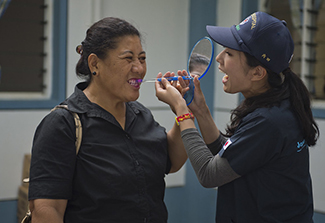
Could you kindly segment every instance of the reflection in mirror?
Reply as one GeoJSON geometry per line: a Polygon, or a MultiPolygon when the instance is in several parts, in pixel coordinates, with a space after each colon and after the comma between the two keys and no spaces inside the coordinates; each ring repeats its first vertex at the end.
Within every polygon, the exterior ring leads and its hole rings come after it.
{"type": "Polygon", "coordinates": [[[214,47],[213,49],[213,44],[210,38],[206,37],[204,37],[198,41],[193,48],[189,57],[188,64],[188,72],[192,77],[195,75],[201,76],[198,78],[201,79],[207,72],[211,64],[213,57],[214,47]]]}
{"type": "Polygon", "coordinates": [[[192,53],[189,64],[189,72],[192,77],[193,77],[196,75],[201,76],[205,71],[209,64],[209,58],[204,55],[197,53],[192,53]]]}
{"type": "MultiPolygon", "coordinates": [[[[197,75],[199,76],[199,80],[206,74],[210,67],[213,59],[214,51],[214,46],[212,40],[208,37],[203,37],[195,44],[190,54],[188,61],[188,72],[191,77],[193,77],[197,75]]],[[[188,84],[189,90],[184,94],[184,98],[188,106],[191,103],[194,97],[194,86],[193,79],[189,79],[189,86],[188,84]]]]}

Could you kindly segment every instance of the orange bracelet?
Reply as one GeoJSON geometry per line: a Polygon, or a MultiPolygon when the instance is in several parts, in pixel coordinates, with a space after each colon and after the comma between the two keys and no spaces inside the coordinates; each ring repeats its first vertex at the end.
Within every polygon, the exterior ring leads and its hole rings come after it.
{"type": "Polygon", "coordinates": [[[176,117],[175,116],[176,123],[179,127],[179,122],[180,122],[187,119],[194,119],[194,117],[192,113],[186,113],[188,114],[184,114],[180,116],[176,117]]]}

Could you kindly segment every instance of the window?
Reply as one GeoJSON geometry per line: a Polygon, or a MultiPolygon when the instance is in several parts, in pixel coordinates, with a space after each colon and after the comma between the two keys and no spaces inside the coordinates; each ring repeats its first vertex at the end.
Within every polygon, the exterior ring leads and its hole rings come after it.
{"type": "Polygon", "coordinates": [[[0,45],[0,64],[1,68],[0,85],[0,108],[5,109],[46,108],[50,108],[65,99],[66,45],[67,1],[43,0],[11,0],[7,6],[7,8],[0,19],[1,40],[0,45]]]}
{"type": "Polygon", "coordinates": [[[313,101],[315,106],[325,108],[324,98],[325,100],[325,17],[325,3],[321,0],[310,0],[306,1],[292,0],[270,0],[265,2],[266,11],[277,18],[285,20],[294,40],[295,47],[294,56],[291,65],[292,70],[298,75],[300,76],[309,90],[314,100],[313,101]]]}

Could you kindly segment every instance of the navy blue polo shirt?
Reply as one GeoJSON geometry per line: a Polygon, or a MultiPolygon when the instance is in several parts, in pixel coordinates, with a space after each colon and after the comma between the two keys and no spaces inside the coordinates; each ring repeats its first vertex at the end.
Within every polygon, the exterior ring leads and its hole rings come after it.
{"type": "Polygon", "coordinates": [[[283,101],[279,107],[275,106],[270,108],[260,108],[249,114],[242,120],[235,133],[225,144],[219,154],[222,157],[227,159],[230,165],[237,174],[241,175],[241,177],[229,183],[218,188],[218,196],[216,222],[221,223],[231,222],[240,223],[271,223],[312,223],[313,209],[311,178],[309,171],[309,150],[302,135],[301,127],[291,110],[289,101],[283,101]]]}
{"type": "Polygon", "coordinates": [[[126,102],[126,125],[124,130],[110,113],[88,100],[82,91],[86,86],[85,82],[77,85],[74,93],[62,104],[67,104],[70,110],[78,113],[82,124],[82,144],[78,155],[76,157],[75,138],[75,123],[72,115],[64,109],[57,109],[46,116],[37,127],[33,142],[29,192],[29,199],[47,198],[52,199],[68,199],[68,202],[64,219],[66,223],[76,222],[80,223],[87,222],[96,223],[105,222],[167,222],[167,211],[163,200],[164,198],[165,185],[164,176],[169,172],[171,165],[167,150],[166,130],[155,121],[150,111],[138,102],[126,102]]]}

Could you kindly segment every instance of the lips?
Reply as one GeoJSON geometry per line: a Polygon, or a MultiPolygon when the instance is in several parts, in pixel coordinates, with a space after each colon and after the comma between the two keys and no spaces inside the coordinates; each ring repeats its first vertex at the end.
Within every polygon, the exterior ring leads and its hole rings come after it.
{"type": "Polygon", "coordinates": [[[225,74],[225,75],[222,80],[223,84],[227,82],[229,77],[224,71],[220,69],[220,68],[219,66],[219,71],[224,74],[225,74]]]}
{"type": "Polygon", "coordinates": [[[141,81],[138,81],[142,79],[133,78],[131,79],[129,79],[128,82],[130,85],[136,88],[139,88],[140,86],[141,81]]]}
{"type": "Polygon", "coordinates": [[[227,74],[223,77],[222,82],[225,83],[228,81],[229,77],[227,74]]]}

